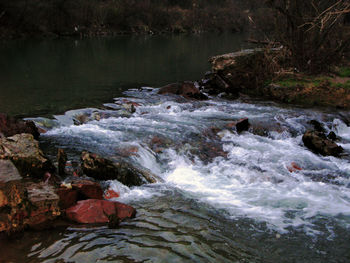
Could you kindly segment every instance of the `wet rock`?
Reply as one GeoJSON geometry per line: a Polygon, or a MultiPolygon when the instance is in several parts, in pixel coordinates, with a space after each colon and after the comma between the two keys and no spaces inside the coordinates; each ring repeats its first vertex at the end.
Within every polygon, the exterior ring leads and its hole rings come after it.
{"type": "Polygon", "coordinates": [[[302,139],[305,146],[311,150],[322,155],[327,156],[338,156],[343,152],[343,148],[330,140],[321,132],[315,131],[308,131],[303,135],[302,139]]]}
{"type": "Polygon", "coordinates": [[[81,156],[81,160],[82,162],[81,166],[84,173],[88,176],[98,180],[117,180],[122,183],[128,186],[139,186],[145,183],[154,183],[157,181],[154,175],[149,172],[134,167],[128,163],[122,161],[116,162],[100,157],[99,155],[84,151],[81,156]]]}
{"type": "Polygon", "coordinates": [[[338,139],[338,138],[336,134],[334,133],[336,132],[331,131],[327,136],[327,138],[333,141],[339,140],[338,139]]]}
{"type": "Polygon", "coordinates": [[[3,135],[7,137],[12,136],[16,134],[27,133],[32,134],[36,139],[38,138],[40,134],[33,121],[25,121],[12,118],[3,113],[0,113],[0,133],[5,134],[3,135]]]}
{"type": "Polygon", "coordinates": [[[79,179],[80,180],[75,180],[71,183],[72,187],[73,190],[77,190],[78,192],[78,200],[93,199],[99,199],[99,200],[103,199],[103,191],[101,187],[98,183],[87,180],[79,179]]]}
{"type": "Polygon", "coordinates": [[[292,173],[294,172],[301,171],[302,169],[297,163],[293,162],[291,164],[287,166],[288,171],[292,173]]]}
{"type": "Polygon", "coordinates": [[[48,223],[56,218],[60,215],[59,198],[55,191],[53,186],[43,183],[26,183],[26,188],[28,195],[28,202],[29,200],[31,210],[28,213],[28,218],[25,217],[24,224],[32,228],[39,228],[46,227],[48,223]]]}
{"type": "MultiPolygon", "coordinates": [[[[230,89],[230,85],[228,84],[224,78],[217,73],[213,73],[211,72],[206,74],[204,80],[203,78],[200,84],[202,87],[202,91],[206,92],[211,95],[216,95],[225,93],[227,96],[226,92],[232,93],[234,89],[230,89]]],[[[235,92],[235,98],[237,98],[237,92],[235,92]]]]}
{"type": "Polygon", "coordinates": [[[29,134],[18,134],[11,137],[5,138],[0,138],[0,159],[10,159],[15,165],[19,171],[22,176],[31,176],[42,179],[46,172],[54,173],[56,169],[50,161],[50,160],[46,158],[41,150],[40,150],[38,142],[33,138],[33,135],[29,134]]]}
{"type": "Polygon", "coordinates": [[[120,197],[120,194],[111,189],[108,189],[104,194],[104,199],[108,200],[111,199],[120,197]]]}
{"type": "Polygon", "coordinates": [[[91,199],[89,200],[79,201],[76,205],[66,210],[66,214],[67,218],[73,221],[80,223],[109,223],[111,218],[113,218],[113,223],[115,223],[118,218],[118,222],[130,218],[134,218],[136,214],[136,210],[132,207],[118,202],[113,202],[102,200],[91,199]]]}
{"type": "Polygon", "coordinates": [[[72,188],[60,187],[60,188],[56,190],[56,193],[59,197],[59,206],[61,210],[62,210],[66,209],[75,205],[78,199],[78,191],[72,188]]]}
{"type": "Polygon", "coordinates": [[[0,169],[1,173],[0,182],[0,232],[14,233],[22,230],[28,227],[35,228],[40,228],[49,226],[54,219],[60,215],[60,210],[58,206],[58,196],[55,194],[53,186],[43,183],[35,183],[29,180],[23,180],[15,166],[14,166],[10,160],[0,160],[0,169]]]}
{"type": "Polygon", "coordinates": [[[160,88],[158,94],[173,94],[182,96],[188,99],[191,99],[204,100],[208,99],[207,96],[200,92],[198,88],[196,88],[194,83],[192,82],[184,82],[182,83],[176,83],[170,84],[160,88]]]}
{"type": "Polygon", "coordinates": [[[65,175],[65,169],[67,161],[67,156],[64,150],[62,149],[58,149],[57,159],[58,165],[58,174],[62,176],[65,175]]]}
{"type": "Polygon", "coordinates": [[[322,124],[316,120],[312,120],[308,122],[310,123],[308,124],[311,124],[313,126],[314,130],[322,133],[325,133],[326,131],[323,125],[324,124],[322,124]]]}
{"type": "Polygon", "coordinates": [[[137,156],[138,156],[138,154],[139,148],[136,146],[130,146],[125,148],[119,149],[118,150],[118,154],[124,157],[137,156]]]}
{"type": "Polygon", "coordinates": [[[232,122],[226,125],[227,128],[235,128],[238,134],[244,131],[248,131],[250,126],[249,119],[247,118],[243,118],[237,121],[233,122],[232,122]]]}
{"type": "Polygon", "coordinates": [[[238,120],[236,124],[236,129],[238,133],[240,133],[244,131],[248,131],[248,130],[250,126],[250,124],[248,118],[245,118],[238,120]]]}

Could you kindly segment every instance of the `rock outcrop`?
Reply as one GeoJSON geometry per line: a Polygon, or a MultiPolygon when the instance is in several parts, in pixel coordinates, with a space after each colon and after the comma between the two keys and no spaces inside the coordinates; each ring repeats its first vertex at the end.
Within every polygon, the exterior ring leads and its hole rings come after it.
{"type": "Polygon", "coordinates": [[[302,139],[305,146],[316,153],[318,153],[325,156],[338,156],[343,152],[343,148],[327,138],[324,133],[317,131],[312,131],[308,130],[303,136],[302,139]]]}
{"type": "Polygon", "coordinates": [[[55,194],[53,186],[45,183],[36,183],[27,179],[23,179],[16,168],[10,160],[0,160],[0,232],[4,232],[11,233],[23,230],[28,227],[35,228],[39,228],[47,226],[48,222],[54,219],[60,215],[60,210],[58,206],[59,199],[57,195],[55,194]]]}
{"type": "Polygon", "coordinates": [[[34,139],[33,135],[29,134],[17,134],[13,136],[6,138],[0,138],[0,159],[8,159],[12,161],[19,171],[22,176],[25,177],[29,175],[37,178],[42,179],[46,172],[54,173],[56,169],[53,165],[50,160],[45,157],[43,153],[39,147],[39,143],[34,139]]]}
{"type": "Polygon", "coordinates": [[[146,183],[155,183],[157,178],[149,172],[134,167],[128,163],[120,161],[121,162],[113,162],[110,160],[100,157],[99,155],[84,151],[81,156],[81,160],[82,162],[81,166],[84,173],[88,176],[98,180],[117,180],[122,183],[128,186],[139,186],[146,183]]]}

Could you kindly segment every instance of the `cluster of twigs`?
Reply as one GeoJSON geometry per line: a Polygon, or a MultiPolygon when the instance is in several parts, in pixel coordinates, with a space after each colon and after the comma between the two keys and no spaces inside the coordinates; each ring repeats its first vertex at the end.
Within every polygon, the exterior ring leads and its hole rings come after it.
{"type": "Polygon", "coordinates": [[[350,43],[350,35],[348,27],[345,26],[343,21],[346,14],[350,14],[350,0],[265,0],[269,7],[276,11],[276,34],[275,38],[287,48],[290,50],[292,63],[298,70],[316,73],[329,70],[329,67],[340,61],[350,43]]]}

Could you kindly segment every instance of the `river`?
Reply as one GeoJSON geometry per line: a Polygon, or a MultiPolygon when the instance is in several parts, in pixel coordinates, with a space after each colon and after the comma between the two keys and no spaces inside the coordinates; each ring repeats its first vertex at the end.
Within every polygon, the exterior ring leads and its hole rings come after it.
{"type": "Polygon", "coordinates": [[[309,120],[318,120],[328,131],[334,131],[340,139],[339,143],[348,154],[350,150],[350,128],[346,125],[350,112],[300,108],[253,100],[229,101],[214,97],[207,101],[189,101],[172,95],[157,95],[157,86],[178,80],[200,78],[209,66],[205,63],[209,56],[238,49],[245,44],[239,36],[211,36],[132,38],[93,40],[65,40],[41,42],[20,48],[22,42],[8,43],[1,54],[9,60],[0,67],[8,73],[1,75],[8,98],[1,97],[1,110],[32,119],[40,125],[50,126],[47,133],[42,135],[40,141],[47,154],[53,159],[58,148],[64,148],[71,160],[79,160],[79,152],[86,149],[110,158],[123,158],[136,165],[150,170],[160,178],[159,183],[129,188],[113,180],[107,183],[122,195],[119,200],[137,208],[137,218],[122,223],[118,229],[109,229],[104,226],[82,226],[38,232],[26,232],[21,238],[2,243],[0,254],[4,261],[21,262],[350,262],[350,164],[347,158],[324,157],[311,152],[302,145],[302,134],[310,127],[309,120]],[[33,83],[20,78],[10,78],[20,72],[24,75],[26,64],[20,57],[33,58],[39,54],[40,59],[30,69],[33,83]],[[253,127],[249,131],[238,134],[226,125],[243,117],[248,117],[253,127]],[[126,101],[137,102],[136,112],[128,114],[123,107],[126,101]],[[74,125],[74,121],[82,114],[89,117],[89,121],[81,125],[74,125]],[[292,172],[288,169],[293,162],[301,168],[292,172]],[[39,94],[29,95],[36,82],[39,94]],[[15,86],[24,83],[18,93],[12,94],[15,86]],[[133,149],[131,154],[125,156],[125,149],[133,149]],[[19,108],[20,101],[27,101],[19,108]],[[104,117],[96,120],[96,115],[104,117]],[[130,45],[126,51],[126,42],[130,45]]]}

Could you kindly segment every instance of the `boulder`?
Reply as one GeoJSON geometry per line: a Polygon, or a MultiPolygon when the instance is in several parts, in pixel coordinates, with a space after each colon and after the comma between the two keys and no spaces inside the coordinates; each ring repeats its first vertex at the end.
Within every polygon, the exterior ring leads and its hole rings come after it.
{"type": "Polygon", "coordinates": [[[28,196],[28,200],[30,204],[30,210],[27,209],[28,214],[28,218],[24,218],[24,224],[32,228],[37,228],[46,227],[49,222],[53,220],[60,215],[59,198],[55,191],[54,187],[50,185],[43,183],[34,183],[30,182],[25,185],[28,196]]]}
{"type": "Polygon", "coordinates": [[[72,187],[73,190],[77,190],[78,194],[78,200],[93,199],[99,199],[99,200],[103,199],[103,191],[101,187],[98,183],[87,180],[79,179],[80,180],[75,180],[71,183],[72,187]]]}
{"type": "Polygon", "coordinates": [[[33,135],[29,134],[18,134],[11,137],[5,138],[0,138],[0,159],[10,159],[15,165],[19,171],[22,176],[30,176],[42,179],[46,172],[54,173],[56,169],[50,161],[50,160],[46,158],[41,150],[40,150],[38,141],[34,139],[33,135]]]}
{"type": "Polygon", "coordinates": [[[4,134],[4,136],[8,137],[16,134],[27,133],[32,134],[36,139],[38,138],[40,134],[37,128],[34,123],[35,122],[29,121],[25,121],[13,118],[3,113],[0,113],[0,133],[4,134]]]}
{"type": "Polygon", "coordinates": [[[75,205],[78,199],[78,191],[75,189],[65,187],[61,187],[56,190],[56,194],[58,195],[59,199],[59,206],[62,210],[66,209],[75,205]]]}
{"type": "Polygon", "coordinates": [[[27,179],[23,180],[18,171],[10,160],[0,160],[0,171],[2,171],[0,175],[0,232],[4,232],[11,233],[23,230],[27,227],[36,228],[49,226],[51,225],[51,221],[60,215],[60,210],[58,204],[58,197],[55,193],[53,187],[45,183],[35,183],[27,179]]]}
{"type": "Polygon", "coordinates": [[[89,200],[80,201],[74,206],[66,210],[66,214],[67,218],[75,222],[87,224],[94,223],[108,223],[113,220],[113,221],[118,220],[122,221],[128,218],[134,218],[136,214],[136,210],[132,207],[118,202],[112,202],[104,200],[89,199],[89,200]]]}
{"type": "Polygon", "coordinates": [[[303,136],[302,139],[305,146],[316,153],[318,153],[325,156],[338,156],[343,152],[343,148],[330,140],[326,137],[324,133],[317,131],[312,131],[308,130],[303,136]]]}
{"type": "Polygon", "coordinates": [[[188,99],[191,99],[204,100],[208,99],[207,96],[200,92],[198,88],[196,88],[193,82],[184,82],[180,83],[175,83],[171,84],[161,87],[159,91],[158,90],[158,94],[173,94],[182,96],[188,99]]]}
{"type": "Polygon", "coordinates": [[[128,163],[122,161],[116,162],[100,157],[99,155],[84,151],[81,156],[81,160],[82,162],[81,166],[84,173],[88,176],[98,180],[117,180],[122,183],[128,186],[139,186],[145,183],[154,183],[157,181],[154,175],[149,172],[134,167],[128,163]]]}

